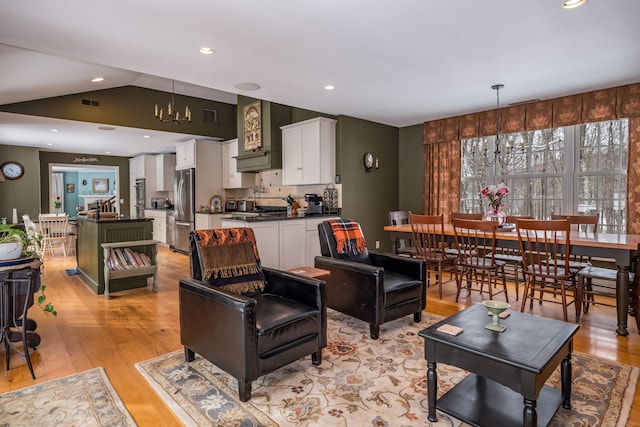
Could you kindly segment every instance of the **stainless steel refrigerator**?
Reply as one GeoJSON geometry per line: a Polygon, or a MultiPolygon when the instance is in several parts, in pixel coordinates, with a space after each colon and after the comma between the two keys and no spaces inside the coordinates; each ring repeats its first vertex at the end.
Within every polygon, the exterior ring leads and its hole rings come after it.
{"type": "Polygon", "coordinates": [[[187,169],[175,171],[174,182],[174,190],[175,196],[174,211],[169,215],[167,235],[169,246],[176,251],[187,253],[189,252],[189,233],[194,230],[195,216],[194,207],[195,209],[195,169],[187,169]]]}

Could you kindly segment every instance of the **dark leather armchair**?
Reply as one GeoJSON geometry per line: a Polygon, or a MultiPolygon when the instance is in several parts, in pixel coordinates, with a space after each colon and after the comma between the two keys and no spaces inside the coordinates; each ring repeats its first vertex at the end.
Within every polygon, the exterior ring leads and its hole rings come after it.
{"type": "MultiPolygon", "coordinates": [[[[326,345],[326,294],[324,281],[267,268],[261,268],[267,281],[263,291],[251,296],[236,294],[212,285],[202,280],[205,275],[199,249],[198,233],[213,230],[199,230],[191,233],[190,256],[192,277],[179,280],[179,298],[181,342],[184,346],[186,361],[193,361],[196,352],[237,379],[240,401],[248,401],[251,396],[251,384],[257,377],[311,354],[313,365],[320,365],[322,358],[322,350],[326,345]]],[[[252,229],[234,229],[248,230],[253,237],[252,229]]]]}
{"type": "Polygon", "coordinates": [[[327,306],[331,308],[366,322],[370,324],[370,336],[374,339],[378,339],[380,326],[384,323],[410,314],[414,314],[414,322],[420,322],[422,313],[426,306],[426,266],[424,260],[416,259],[385,253],[368,252],[366,249],[356,256],[338,253],[336,241],[329,221],[318,224],[321,251],[322,255],[315,258],[315,267],[330,271],[330,275],[326,278],[327,290],[327,306]]]}

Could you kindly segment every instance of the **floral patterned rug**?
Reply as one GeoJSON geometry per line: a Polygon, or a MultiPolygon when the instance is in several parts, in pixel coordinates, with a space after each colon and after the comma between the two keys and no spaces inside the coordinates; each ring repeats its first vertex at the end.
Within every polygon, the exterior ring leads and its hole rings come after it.
{"type": "MultiPolygon", "coordinates": [[[[311,365],[311,358],[307,357],[261,377],[252,383],[252,400],[244,404],[237,399],[237,380],[198,356],[194,362],[186,363],[181,350],[136,364],[137,368],[168,405],[187,426],[262,426],[266,427],[317,426],[345,427],[350,426],[421,426],[460,426],[466,424],[438,411],[438,423],[431,423],[427,420],[426,363],[423,350],[424,342],[416,333],[443,318],[424,312],[422,323],[414,324],[410,315],[382,326],[379,340],[370,340],[368,324],[328,309],[328,346],[323,352],[323,363],[317,367],[311,365]]],[[[575,352],[572,358],[573,371],[572,410],[558,409],[550,426],[607,426],[626,425],[639,373],[638,368],[607,361],[575,352]]],[[[438,367],[438,394],[443,394],[465,377],[466,371],[440,363],[438,367]]],[[[557,369],[546,384],[560,389],[560,377],[557,369]]]]}
{"type": "Polygon", "coordinates": [[[34,385],[0,395],[0,426],[108,426],[119,427],[136,425],[109,381],[103,368],[94,368],[80,373],[34,385]]]}

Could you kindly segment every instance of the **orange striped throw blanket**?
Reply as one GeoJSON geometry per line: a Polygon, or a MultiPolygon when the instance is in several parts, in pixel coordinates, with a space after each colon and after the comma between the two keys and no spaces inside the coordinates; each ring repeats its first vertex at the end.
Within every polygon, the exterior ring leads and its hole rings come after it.
{"type": "Polygon", "coordinates": [[[358,222],[351,219],[340,219],[329,221],[337,246],[338,253],[350,256],[357,255],[365,252],[367,248],[367,245],[358,222]]]}

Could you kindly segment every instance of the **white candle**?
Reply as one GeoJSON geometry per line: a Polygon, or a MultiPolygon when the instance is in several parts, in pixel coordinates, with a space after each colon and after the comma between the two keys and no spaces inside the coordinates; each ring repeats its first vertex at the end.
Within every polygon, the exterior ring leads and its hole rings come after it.
{"type": "Polygon", "coordinates": [[[13,224],[17,224],[18,223],[17,210],[16,208],[13,208],[13,224]]]}

